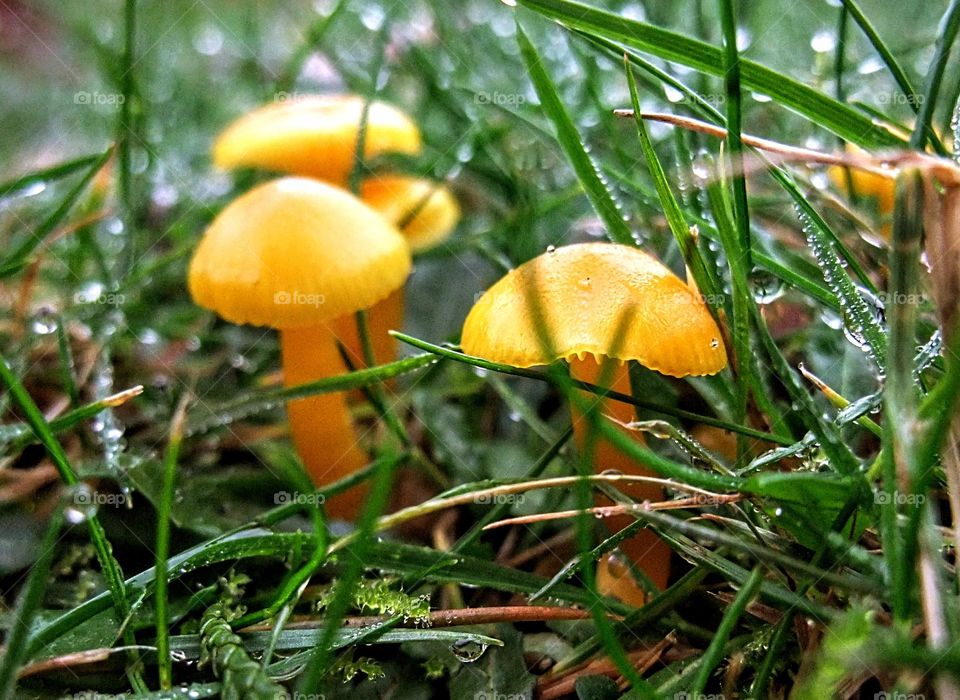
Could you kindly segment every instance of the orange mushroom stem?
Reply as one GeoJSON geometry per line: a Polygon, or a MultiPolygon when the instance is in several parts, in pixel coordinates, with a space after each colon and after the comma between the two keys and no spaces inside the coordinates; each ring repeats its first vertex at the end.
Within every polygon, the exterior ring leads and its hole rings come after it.
{"type": "MultiPolygon", "coordinates": [[[[665,589],[669,576],[670,549],[652,530],[644,529],[619,544],[620,550],[643,571],[658,588],[665,589]]],[[[615,470],[628,475],[650,476],[654,475],[605,440],[597,440],[592,447],[592,459],[597,471],[615,470]]],[[[599,412],[622,423],[629,423],[636,419],[634,406],[611,399],[605,399],[588,392],[579,392],[584,400],[600,403],[596,407],[599,412]]],[[[601,365],[591,356],[583,359],[572,358],[569,362],[571,376],[575,379],[597,385],[604,373],[601,365]]],[[[619,362],[612,369],[612,379],[603,387],[627,395],[632,395],[628,364],[619,362]]],[[[650,484],[636,484],[620,489],[638,502],[663,500],[663,488],[650,484]]],[[[584,451],[589,428],[588,421],[571,405],[574,438],[579,449],[584,451]]],[[[629,515],[617,515],[605,519],[608,529],[615,533],[632,524],[635,519],[629,515]]],[[[611,501],[603,495],[594,499],[597,506],[612,505],[611,501]]],[[[641,435],[632,432],[632,438],[643,440],[641,435]]]]}

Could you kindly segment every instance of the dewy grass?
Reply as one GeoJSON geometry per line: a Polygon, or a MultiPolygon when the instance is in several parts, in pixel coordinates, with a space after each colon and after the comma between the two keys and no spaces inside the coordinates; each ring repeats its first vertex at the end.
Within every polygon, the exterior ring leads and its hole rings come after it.
{"type": "MultiPolygon", "coordinates": [[[[0,379],[4,606],[0,694],[48,697],[86,693],[200,697],[254,687],[300,694],[439,697],[587,697],[595,669],[633,697],[716,695],[737,689],[754,698],[888,692],[940,698],[958,694],[955,537],[957,398],[960,393],[960,341],[942,319],[954,316],[920,260],[923,240],[949,247],[955,226],[933,227],[955,201],[951,156],[960,2],[880,4],[855,1],[769,25],[757,21],[785,11],[779,0],[661,3],[640,13],[628,3],[566,0],[398,5],[370,0],[278,9],[212,0],[191,7],[133,1],[76,4],[41,1],[7,12],[22,32],[5,55],[0,173],[0,379]],[[422,155],[354,160],[353,188],[374,171],[429,176],[450,186],[464,214],[454,237],[415,261],[398,359],[376,365],[362,314],[363,364],[320,381],[284,388],[273,334],[220,322],[190,302],[185,267],[200,233],[227,203],[274,173],[216,173],[207,152],[214,134],[252,107],[337,90],[393,104],[412,116],[422,131],[422,155]],[[496,278],[548,249],[589,240],[639,245],[682,277],[687,266],[729,341],[734,367],[717,378],[674,380],[632,367],[630,392],[609,391],[552,369],[518,369],[460,353],[457,337],[468,309],[496,278]],[[284,403],[330,392],[357,394],[354,413],[370,463],[322,490],[304,481],[286,429],[284,403]],[[848,160],[878,163],[898,149],[925,150],[937,169],[905,174],[889,241],[871,196],[833,187],[818,166],[754,150],[750,135],[811,151],[860,147],[848,160]],[[597,566],[642,528],[654,528],[675,552],[668,585],[639,606],[613,597],[597,566]],[[627,476],[601,472],[595,441],[652,470],[665,495],[652,509],[631,502],[627,476]],[[484,625],[425,628],[396,610],[359,604],[383,594],[430,608],[430,619],[458,622],[482,613],[484,625]],[[357,523],[330,522],[323,503],[362,483],[373,493],[357,523]],[[215,618],[219,649],[236,663],[199,666],[204,610],[231,601],[215,618]],[[600,534],[592,505],[598,493],[635,520],[620,532],[600,534]],[[589,437],[575,452],[568,400],[579,406],[589,437]],[[616,401],[636,409],[632,432],[603,414],[616,401]],[[553,623],[523,615],[535,606],[572,613],[583,618],[553,623]],[[95,657],[103,674],[78,661],[95,657]]],[[[951,270],[933,247],[926,255],[935,272],[951,270]]]]}

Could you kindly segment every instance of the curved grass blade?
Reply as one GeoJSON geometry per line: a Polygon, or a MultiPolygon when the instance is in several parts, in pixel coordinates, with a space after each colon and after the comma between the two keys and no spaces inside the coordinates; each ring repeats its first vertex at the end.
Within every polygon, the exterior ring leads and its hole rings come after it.
{"type": "Polygon", "coordinates": [[[81,180],[74,188],[70,190],[57,207],[35,230],[14,246],[12,250],[0,264],[0,278],[5,278],[17,273],[28,263],[28,258],[36,249],[55,229],[67,215],[94,177],[108,161],[114,151],[110,148],[93,161],[81,180]]]}
{"type": "Polygon", "coordinates": [[[553,82],[543,66],[542,60],[535,47],[518,24],[517,29],[517,38],[527,70],[541,103],[542,110],[554,125],[557,140],[564,152],[594,209],[606,226],[609,237],[614,242],[632,246],[636,245],[635,238],[624,220],[621,208],[606,185],[597,166],[585,149],[583,142],[559,95],[553,82]]]}
{"type": "Polygon", "coordinates": [[[325,393],[346,391],[381,382],[423,368],[437,361],[436,355],[422,354],[375,367],[364,369],[290,387],[273,387],[251,392],[240,397],[213,407],[197,406],[194,410],[202,409],[210,412],[187,423],[186,435],[195,435],[233,422],[247,416],[274,408],[286,401],[325,393]]]}
{"type": "MultiPolygon", "coordinates": [[[[662,59],[679,63],[709,75],[723,77],[723,55],[720,49],[690,37],[640,21],[627,18],[570,0],[518,0],[519,4],[572,29],[610,39],[652,54],[662,59]]],[[[889,149],[904,146],[900,139],[859,112],[812,88],[758,63],[743,58],[741,62],[741,75],[744,86],[770,97],[780,104],[849,141],[867,149],[889,149]]]]}
{"type": "MultiPolygon", "coordinates": [[[[733,432],[787,446],[792,445],[793,441],[785,437],[757,430],[720,419],[650,402],[584,382],[575,380],[571,382],[574,388],[611,398],[617,401],[631,404],[641,408],[677,418],[721,428],[733,432]]],[[[509,375],[545,381],[550,381],[550,377],[544,373],[533,370],[517,368],[471,356],[446,347],[439,346],[399,332],[391,331],[391,335],[405,343],[433,354],[477,367],[509,375]]]]}

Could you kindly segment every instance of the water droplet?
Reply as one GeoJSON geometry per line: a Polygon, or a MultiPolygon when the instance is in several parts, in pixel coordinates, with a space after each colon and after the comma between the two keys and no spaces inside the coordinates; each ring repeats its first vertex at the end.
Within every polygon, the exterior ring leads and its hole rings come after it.
{"type": "Polygon", "coordinates": [[[861,75],[867,75],[878,72],[884,68],[884,64],[880,58],[872,55],[862,62],[857,68],[857,73],[861,75]]]}
{"type": "Polygon", "coordinates": [[[756,269],[750,276],[749,281],[755,301],[759,304],[763,305],[772,303],[784,295],[785,289],[782,281],[770,273],[764,270],[756,269]]]}
{"type": "Polygon", "coordinates": [[[664,84],[663,88],[666,99],[670,102],[675,104],[683,101],[685,96],[683,92],[668,84],[664,84]]]}
{"type": "Polygon", "coordinates": [[[374,4],[370,4],[364,8],[360,16],[361,21],[366,28],[371,31],[378,31],[383,25],[385,18],[385,12],[383,8],[374,4]]]}
{"type": "Polygon", "coordinates": [[[711,340],[710,345],[712,349],[714,349],[719,348],[720,344],[719,339],[715,338],[711,340]]]}
{"type": "Polygon", "coordinates": [[[772,101],[772,99],[769,95],[761,93],[753,92],[752,91],[751,96],[753,100],[759,103],[768,103],[772,101]]]}
{"type": "Polygon", "coordinates": [[[835,33],[831,30],[820,30],[815,33],[811,39],[810,45],[813,50],[818,53],[825,53],[832,52],[836,47],[836,38],[835,33]]]}
{"type": "Polygon", "coordinates": [[[511,422],[518,423],[522,420],[522,415],[517,411],[509,411],[508,418],[511,422]]]}
{"type": "Polygon", "coordinates": [[[578,286],[584,289],[591,289],[591,278],[589,277],[578,280],[578,286]]]}
{"type": "Polygon", "coordinates": [[[56,331],[58,327],[58,321],[55,311],[50,307],[41,307],[31,319],[30,326],[32,332],[38,335],[48,335],[56,331]]]}
{"type": "Polygon", "coordinates": [[[554,245],[548,245],[546,249],[547,254],[552,254],[556,252],[556,246],[554,245]]]}
{"type": "Polygon", "coordinates": [[[194,48],[201,54],[211,56],[220,52],[224,44],[224,37],[222,31],[216,26],[211,24],[207,24],[198,32],[194,39],[193,44],[194,48]]]}
{"type": "Polygon", "coordinates": [[[464,663],[472,663],[478,660],[487,649],[487,645],[478,642],[472,639],[465,638],[455,641],[451,646],[451,650],[458,660],[464,663]]]}

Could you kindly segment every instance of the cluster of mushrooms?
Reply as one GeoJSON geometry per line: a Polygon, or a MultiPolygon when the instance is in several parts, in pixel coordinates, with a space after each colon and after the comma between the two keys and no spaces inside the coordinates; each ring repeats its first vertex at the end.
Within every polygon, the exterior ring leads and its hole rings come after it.
{"type": "MultiPolygon", "coordinates": [[[[377,363],[393,360],[396,350],[388,330],[402,327],[403,287],[411,267],[411,254],[439,244],[457,224],[460,212],[448,189],[436,183],[399,175],[375,175],[363,181],[356,197],[347,190],[366,104],[356,96],[321,96],[267,106],[246,115],[226,129],[214,145],[214,163],[223,168],[255,167],[290,174],[257,187],[228,205],[208,228],[189,267],[189,289],[195,301],[231,322],[273,327],[280,331],[284,379],[288,387],[348,371],[337,343],[360,365],[362,357],[353,313],[367,308],[377,363]]],[[[686,283],[653,257],[634,247],[597,242],[553,248],[509,272],[482,295],[465,319],[461,343],[464,353],[519,368],[566,361],[574,378],[631,395],[628,360],[673,377],[716,374],[727,365],[726,353],[718,325],[694,285],[686,283]]],[[[287,409],[293,441],[312,480],[320,487],[362,468],[369,460],[358,442],[346,394],[330,393],[289,402],[287,409]]],[[[421,135],[410,118],[390,105],[375,101],[367,107],[363,159],[387,153],[417,154],[421,135]]],[[[665,587],[669,573],[669,547],[647,529],[620,545],[625,555],[659,588],[665,587]]],[[[595,469],[649,476],[649,472],[602,440],[592,452],[595,469]]],[[[606,558],[597,571],[601,587],[635,603],[643,602],[618,583],[629,579],[606,558]]],[[[326,504],[329,515],[346,519],[355,518],[365,493],[359,486],[326,504]]],[[[634,419],[631,405],[591,395],[601,412],[624,424],[634,419]]],[[[624,488],[625,493],[640,501],[662,499],[662,488],[645,485],[624,488]]],[[[582,449],[587,431],[584,417],[572,408],[575,436],[582,449]]],[[[627,526],[633,518],[625,516],[608,520],[613,530],[627,526]]]]}

